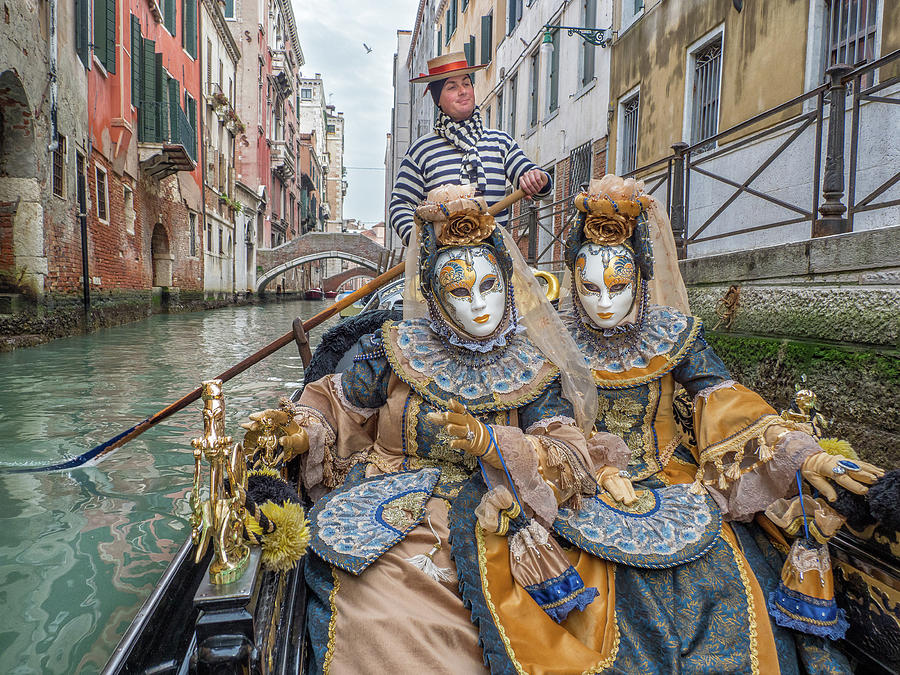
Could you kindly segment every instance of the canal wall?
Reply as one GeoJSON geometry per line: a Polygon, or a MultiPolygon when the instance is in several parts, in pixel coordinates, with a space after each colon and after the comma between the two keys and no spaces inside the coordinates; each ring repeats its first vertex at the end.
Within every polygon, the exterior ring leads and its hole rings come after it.
{"type": "Polygon", "coordinates": [[[759,392],[779,410],[789,407],[798,383],[816,392],[822,414],[833,421],[827,435],[848,440],[864,459],[897,469],[900,463],[900,358],[900,226],[873,231],[858,232],[763,248],[684,260],[679,264],[687,285],[692,311],[703,319],[709,341],[738,381],[759,392]]]}

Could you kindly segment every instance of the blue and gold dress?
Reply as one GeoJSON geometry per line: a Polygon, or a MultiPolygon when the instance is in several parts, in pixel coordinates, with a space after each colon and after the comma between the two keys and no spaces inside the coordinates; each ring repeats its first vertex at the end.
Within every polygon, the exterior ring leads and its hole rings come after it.
{"type": "MultiPolygon", "coordinates": [[[[576,307],[561,317],[592,369],[599,400],[595,429],[623,437],[631,453],[625,460],[640,499],[630,510],[635,516],[653,513],[672,491],[685,500],[688,493],[702,502],[716,524],[715,535],[686,557],[652,561],[676,534],[663,527],[621,530],[619,548],[628,550],[633,558],[604,556],[609,560],[608,601],[612,617],[605,628],[616,643],[606,670],[589,672],[644,673],[849,673],[847,661],[830,644],[818,638],[792,633],[772,623],[767,612],[765,599],[778,582],[782,560],[757,526],[744,524],[774,501],[796,490],[795,473],[812,450],[792,451],[785,443],[766,444],[765,429],[785,422],[760,396],[735,382],[704,338],[701,321],[670,307],[649,305],[641,323],[623,331],[605,333],[586,324],[576,307]],[[692,426],[677,423],[672,400],[680,384],[693,402],[692,426]]],[[[583,520],[592,512],[587,503],[579,516],[561,508],[557,531],[583,520]]],[[[581,540],[605,526],[599,520],[592,528],[581,526],[581,540]]]]}
{"type": "MultiPolygon", "coordinates": [[[[528,515],[552,525],[559,500],[569,500],[582,489],[568,468],[590,462],[583,431],[574,424],[572,406],[561,394],[557,368],[522,334],[507,335],[506,344],[484,352],[457,349],[438,338],[425,318],[386,323],[381,330],[360,340],[360,352],[350,369],[306,386],[295,418],[307,429],[311,447],[302,457],[303,483],[316,502],[310,514],[312,538],[306,576],[310,595],[308,628],[313,648],[313,671],[338,673],[387,672],[465,673],[512,672],[499,658],[509,634],[527,633],[531,642],[545,640],[524,620],[532,616],[539,626],[567,633],[522,589],[512,583],[507,535],[480,533],[475,511],[492,480],[474,458],[450,446],[447,433],[428,418],[429,412],[444,411],[453,397],[491,428],[509,469],[494,481],[508,481],[528,515]],[[438,543],[432,562],[447,575],[435,578],[410,563],[413,557],[427,553],[438,543]],[[498,590],[487,586],[486,557],[496,557],[498,590]],[[555,462],[540,461],[541,448],[551,448],[555,462]],[[488,604],[503,616],[493,622],[488,604]]],[[[539,648],[546,662],[557,660],[548,648],[539,648]]],[[[607,583],[604,577],[586,585],[593,587],[607,583]]]]}

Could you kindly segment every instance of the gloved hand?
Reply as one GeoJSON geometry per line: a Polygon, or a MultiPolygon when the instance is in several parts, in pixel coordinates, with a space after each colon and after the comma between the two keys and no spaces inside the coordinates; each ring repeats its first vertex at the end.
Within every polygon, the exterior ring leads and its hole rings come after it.
{"type": "Polygon", "coordinates": [[[839,456],[822,451],[807,457],[801,468],[801,475],[829,501],[834,501],[837,495],[833,487],[827,481],[832,480],[854,493],[859,494],[865,494],[869,491],[865,484],[872,484],[885,473],[883,469],[869,463],[857,460],[851,461],[839,456]],[[854,465],[859,467],[858,471],[853,469],[854,465]]]}
{"type": "Polygon", "coordinates": [[[428,417],[433,423],[443,426],[448,434],[454,438],[450,442],[451,447],[460,449],[469,454],[479,458],[496,468],[501,468],[502,465],[495,449],[490,442],[490,437],[486,426],[469,413],[459,401],[452,399],[449,404],[450,410],[438,413],[429,413],[428,417]]]}
{"type": "Polygon", "coordinates": [[[250,421],[241,425],[247,432],[244,441],[244,448],[257,447],[261,441],[265,443],[274,440],[284,449],[287,459],[306,452],[309,447],[309,441],[306,429],[300,426],[289,412],[281,409],[268,409],[249,415],[250,421]]]}
{"type": "Polygon", "coordinates": [[[626,473],[613,466],[604,466],[597,474],[597,480],[603,489],[607,490],[616,501],[621,502],[627,505],[631,505],[637,501],[637,497],[630,478],[621,474],[626,473]]]}

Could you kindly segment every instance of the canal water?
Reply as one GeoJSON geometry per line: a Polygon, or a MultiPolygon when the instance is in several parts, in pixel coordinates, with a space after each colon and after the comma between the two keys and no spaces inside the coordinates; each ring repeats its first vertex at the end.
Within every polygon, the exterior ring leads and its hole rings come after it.
{"type": "MultiPolygon", "coordinates": [[[[93,673],[102,669],[122,635],[189,532],[189,492],[193,468],[190,440],[202,433],[201,405],[198,401],[107,456],[94,466],[54,473],[0,474],[0,674],[93,673]]],[[[0,467],[46,465],[72,458],[127,429],[290,330],[294,316],[310,317],[329,303],[299,301],[172,315],[156,315],[145,321],[60,340],[42,346],[0,354],[0,467]]],[[[247,414],[271,406],[300,386],[304,371],[296,348],[291,344],[225,384],[227,432],[238,439],[247,414]]],[[[336,318],[311,332],[313,346],[336,318]]]]}

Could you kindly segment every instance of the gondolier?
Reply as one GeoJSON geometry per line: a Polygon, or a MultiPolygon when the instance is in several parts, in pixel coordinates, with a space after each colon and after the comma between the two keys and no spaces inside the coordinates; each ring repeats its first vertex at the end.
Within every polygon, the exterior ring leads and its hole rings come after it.
{"type": "MultiPolygon", "coordinates": [[[[470,75],[485,66],[469,66],[463,52],[453,52],[428,61],[428,73],[412,79],[413,83],[426,83],[440,114],[432,132],[423,136],[411,145],[400,166],[391,197],[389,213],[391,225],[405,245],[413,228],[413,213],[429,191],[443,184],[475,183],[478,192],[489,203],[495,203],[503,197],[508,183],[515,188],[522,188],[527,195],[541,198],[549,195],[552,189],[551,177],[528,159],[513,139],[504,131],[484,128],[479,108],[475,104],[474,89],[470,75]]],[[[507,221],[507,211],[496,215],[496,220],[502,227],[507,221]]]]}

